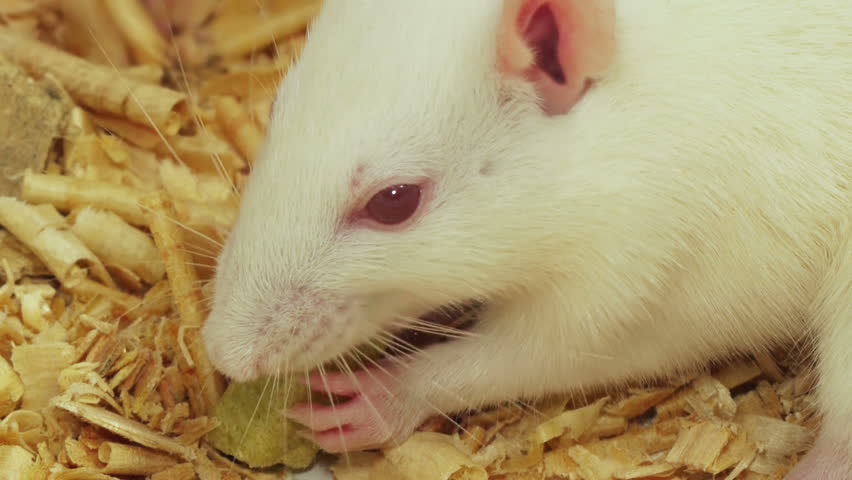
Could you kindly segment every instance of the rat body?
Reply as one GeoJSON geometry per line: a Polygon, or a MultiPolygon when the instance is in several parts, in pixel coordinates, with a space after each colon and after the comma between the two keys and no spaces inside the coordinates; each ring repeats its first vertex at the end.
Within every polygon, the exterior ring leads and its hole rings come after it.
{"type": "Polygon", "coordinates": [[[220,258],[212,310],[203,333],[215,367],[240,382],[273,373],[309,371],[443,306],[482,303],[472,334],[427,348],[422,352],[358,372],[309,378],[313,388],[353,397],[335,408],[300,406],[291,416],[312,429],[317,442],[328,451],[358,450],[402,439],[430,414],[667,376],[718,358],[761,351],[813,334],[818,343],[821,413],[827,417],[817,445],[790,478],[798,480],[851,478],[852,466],[852,285],[852,213],[852,4],[845,0],[808,2],[536,0],[375,0],[368,2],[328,0],[312,27],[304,51],[281,87],[265,149],[245,190],[239,218],[220,258]]]}

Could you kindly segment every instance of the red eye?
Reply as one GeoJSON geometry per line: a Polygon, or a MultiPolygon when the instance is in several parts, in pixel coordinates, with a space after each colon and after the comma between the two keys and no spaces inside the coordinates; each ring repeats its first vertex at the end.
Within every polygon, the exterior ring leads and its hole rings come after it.
{"type": "Polygon", "coordinates": [[[415,212],[419,205],[421,197],[421,189],[419,185],[404,184],[390,187],[383,190],[373,196],[366,206],[366,211],[370,218],[384,225],[396,225],[402,223],[411,217],[415,212]]]}

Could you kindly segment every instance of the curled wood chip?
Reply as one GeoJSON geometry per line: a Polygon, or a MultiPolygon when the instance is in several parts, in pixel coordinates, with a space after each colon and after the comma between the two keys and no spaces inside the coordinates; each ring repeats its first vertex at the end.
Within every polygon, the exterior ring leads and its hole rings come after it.
{"type": "Polygon", "coordinates": [[[6,230],[0,230],[0,259],[6,262],[8,268],[0,268],[0,281],[6,282],[10,276],[12,281],[17,281],[25,276],[30,277],[37,277],[49,275],[49,271],[37,256],[6,230]]]}
{"type": "Polygon", "coordinates": [[[101,468],[102,466],[97,457],[97,452],[89,449],[81,442],[72,438],[65,438],[64,452],[68,457],[72,465],[79,467],[87,467],[97,469],[101,468]]]}
{"type": "Polygon", "coordinates": [[[86,278],[87,270],[91,270],[96,277],[108,286],[114,285],[100,260],[75,236],[68,230],[63,217],[52,207],[48,205],[37,207],[9,197],[0,197],[0,223],[36,254],[56,277],[66,285],[73,286],[86,278]]]}
{"type": "Polygon", "coordinates": [[[30,284],[28,285],[20,285],[15,288],[14,295],[19,302],[21,311],[20,314],[25,326],[37,333],[48,328],[46,316],[50,313],[50,302],[55,295],[55,291],[50,285],[36,284],[30,284]]]}
{"type": "Polygon", "coordinates": [[[152,124],[168,135],[176,134],[185,116],[186,98],[182,93],[159,86],[134,81],[110,68],[91,63],[40,42],[36,42],[0,29],[0,53],[7,56],[28,71],[36,75],[52,74],[78,103],[94,110],[122,116],[142,125],[152,124]]]}
{"type": "Polygon", "coordinates": [[[137,274],[146,282],[153,285],[165,277],[165,269],[159,252],[150,236],[127,223],[117,215],[113,213],[87,207],[75,213],[72,218],[71,231],[79,238],[107,265],[114,265],[126,268],[137,274]]]}
{"type": "Polygon", "coordinates": [[[173,466],[178,463],[174,457],[156,452],[145,448],[132,446],[124,444],[111,442],[103,442],[97,452],[97,459],[105,465],[101,472],[114,475],[133,475],[138,476],[151,475],[173,466]]]}
{"type": "Polygon", "coordinates": [[[136,225],[146,225],[146,220],[143,211],[139,203],[145,193],[120,185],[106,182],[82,180],[65,176],[46,174],[37,174],[29,172],[23,178],[21,195],[23,200],[33,204],[50,204],[62,211],[69,211],[80,206],[90,206],[116,213],[130,223],[136,225]]]}

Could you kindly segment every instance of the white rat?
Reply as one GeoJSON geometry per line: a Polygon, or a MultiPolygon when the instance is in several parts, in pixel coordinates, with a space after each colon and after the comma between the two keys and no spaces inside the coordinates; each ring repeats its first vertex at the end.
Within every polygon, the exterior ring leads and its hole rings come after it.
{"type": "Polygon", "coordinates": [[[290,415],[310,428],[317,443],[330,452],[361,450],[401,440],[437,409],[449,413],[490,404],[665,376],[722,357],[764,350],[813,332],[818,341],[821,411],[826,420],[816,445],[789,479],[852,479],[852,229],[852,3],[846,0],[744,2],[739,0],[326,0],[301,56],[281,86],[265,149],[244,192],[239,218],[219,261],[212,311],[203,333],[215,367],[239,382],[278,372],[303,372],[336,359],[356,346],[399,330],[401,324],[443,307],[482,304],[471,335],[427,347],[419,354],[357,373],[310,377],[313,388],[351,397],[335,408],[299,406],[290,415]]]}

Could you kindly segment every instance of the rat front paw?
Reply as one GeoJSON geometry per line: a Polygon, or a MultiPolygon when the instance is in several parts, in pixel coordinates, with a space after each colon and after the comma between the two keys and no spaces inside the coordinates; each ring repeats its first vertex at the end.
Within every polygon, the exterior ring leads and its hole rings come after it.
{"type": "Polygon", "coordinates": [[[287,416],[294,421],[307,427],[311,432],[305,436],[316,443],[323,450],[332,453],[349,452],[376,448],[400,442],[409,436],[423,417],[418,408],[413,408],[408,396],[402,393],[396,371],[390,368],[364,370],[353,374],[333,372],[323,375],[315,374],[309,378],[310,388],[315,391],[345,397],[345,401],[336,401],[333,406],[313,404],[301,404],[290,409],[287,416]]]}

